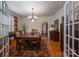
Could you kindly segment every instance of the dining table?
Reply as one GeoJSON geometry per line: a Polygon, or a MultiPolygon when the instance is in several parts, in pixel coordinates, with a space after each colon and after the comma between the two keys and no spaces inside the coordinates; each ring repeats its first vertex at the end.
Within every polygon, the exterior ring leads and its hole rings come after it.
{"type": "Polygon", "coordinates": [[[27,33],[25,34],[17,37],[16,35],[17,40],[18,39],[26,39],[24,40],[31,39],[29,40],[35,39],[39,39],[41,37],[40,33],[34,33],[36,34],[29,33],[27,33]]]}
{"type": "Polygon", "coordinates": [[[18,44],[19,40],[24,40],[26,42],[27,46],[34,45],[32,44],[30,43],[33,42],[33,41],[38,43],[36,44],[37,46],[37,48],[38,46],[40,50],[41,46],[41,37],[40,33],[26,33],[26,34],[16,37],[17,41],[18,44]],[[39,47],[39,45],[40,45],[40,46],[39,47]]]}

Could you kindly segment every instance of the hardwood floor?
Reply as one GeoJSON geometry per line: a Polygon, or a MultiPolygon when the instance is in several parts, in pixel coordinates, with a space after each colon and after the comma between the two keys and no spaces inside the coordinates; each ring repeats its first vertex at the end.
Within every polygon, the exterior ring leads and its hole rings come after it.
{"type": "MultiPolygon", "coordinates": [[[[59,46],[59,42],[55,42],[55,41],[49,39],[49,42],[47,43],[48,47],[48,50],[52,58],[53,57],[63,57],[63,51],[62,53],[59,46]]],[[[10,45],[11,48],[15,48],[16,46],[16,41],[15,40],[11,40],[10,45]]]]}
{"type": "Polygon", "coordinates": [[[63,57],[63,51],[62,53],[59,46],[59,42],[56,42],[52,40],[49,40],[48,45],[48,49],[51,56],[56,57],[63,57]]]}

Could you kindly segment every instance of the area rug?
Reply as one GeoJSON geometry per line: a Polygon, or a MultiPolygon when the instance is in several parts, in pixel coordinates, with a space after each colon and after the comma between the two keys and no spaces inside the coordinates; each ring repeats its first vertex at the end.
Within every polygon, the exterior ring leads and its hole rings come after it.
{"type": "Polygon", "coordinates": [[[10,50],[9,55],[11,57],[50,57],[50,55],[48,51],[47,46],[46,40],[42,40],[41,44],[42,42],[41,49],[42,50],[36,51],[25,50],[21,50],[19,53],[15,48],[10,48],[9,52],[10,50]]]}

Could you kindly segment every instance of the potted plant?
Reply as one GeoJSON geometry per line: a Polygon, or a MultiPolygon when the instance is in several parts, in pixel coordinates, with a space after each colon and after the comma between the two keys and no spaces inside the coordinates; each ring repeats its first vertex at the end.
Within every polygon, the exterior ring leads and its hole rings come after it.
{"type": "Polygon", "coordinates": [[[13,32],[9,32],[9,38],[12,39],[14,35],[14,33],[13,32]]]}

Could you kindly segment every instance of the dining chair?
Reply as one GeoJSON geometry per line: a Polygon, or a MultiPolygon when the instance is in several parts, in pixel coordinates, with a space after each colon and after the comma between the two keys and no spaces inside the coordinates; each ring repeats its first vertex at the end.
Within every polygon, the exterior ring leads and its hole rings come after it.
{"type": "Polygon", "coordinates": [[[26,42],[22,39],[16,38],[21,36],[21,34],[18,30],[18,32],[15,32],[16,40],[16,49],[20,51],[20,50],[24,49],[24,48],[26,44],[25,45],[26,42]]]}
{"type": "Polygon", "coordinates": [[[25,31],[21,31],[21,34],[24,35],[25,35],[25,31]]]}
{"type": "Polygon", "coordinates": [[[36,51],[40,50],[41,46],[40,45],[41,43],[39,39],[41,38],[34,40],[33,40],[30,42],[31,46],[32,49],[36,51]]]}

